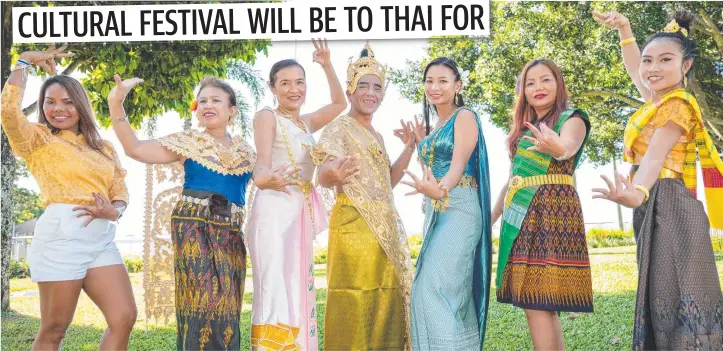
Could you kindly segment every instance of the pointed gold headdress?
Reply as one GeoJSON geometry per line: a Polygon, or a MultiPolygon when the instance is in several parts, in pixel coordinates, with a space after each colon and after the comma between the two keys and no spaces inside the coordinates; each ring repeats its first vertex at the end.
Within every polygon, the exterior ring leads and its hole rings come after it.
{"type": "Polygon", "coordinates": [[[377,76],[381,81],[383,89],[385,86],[385,68],[376,60],[373,52],[368,42],[367,42],[358,60],[352,63],[353,57],[350,57],[349,62],[349,66],[347,70],[347,89],[351,94],[356,90],[357,84],[360,78],[365,75],[370,74],[377,76]]]}
{"type": "Polygon", "coordinates": [[[670,33],[674,33],[680,31],[683,36],[688,37],[688,32],[686,28],[684,28],[680,27],[676,20],[674,19],[673,19],[664,27],[663,32],[670,33]]]}

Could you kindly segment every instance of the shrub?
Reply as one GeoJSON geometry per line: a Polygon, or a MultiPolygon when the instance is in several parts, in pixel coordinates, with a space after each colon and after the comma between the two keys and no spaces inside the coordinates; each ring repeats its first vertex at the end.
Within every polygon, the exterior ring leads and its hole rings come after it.
{"type": "Polygon", "coordinates": [[[8,270],[8,279],[19,278],[29,278],[30,274],[28,263],[22,258],[18,261],[11,259],[10,264],[8,270]]]}
{"type": "Polygon", "coordinates": [[[314,264],[327,264],[328,249],[327,247],[315,247],[314,250],[314,264]]]}
{"type": "Polygon", "coordinates": [[[713,250],[716,253],[723,253],[723,236],[713,234],[711,237],[712,244],[713,250]]]}
{"type": "Polygon", "coordinates": [[[606,247],[613,247],[635,245],[633,230],[624,231],[616,229],[611,229],[593,228],[586,233],[586,239],[589,247],[595,248],[606,247]]]}
{"type": "Polygon", "coordinates": [[[124,257],[124,262],[127,269],[128,273],[135,273],[143,271],[143,259],[137,256],[126,256],[128,257],[124,257]]]}
{"type": "Polygon", "coordinates": [[[419,234],[415,234],[417,235],[412,235],[408,236],[408,242],[411,259],[417,259],[419,255],[421,249],[422,241],[422,236],[419,234]]]}

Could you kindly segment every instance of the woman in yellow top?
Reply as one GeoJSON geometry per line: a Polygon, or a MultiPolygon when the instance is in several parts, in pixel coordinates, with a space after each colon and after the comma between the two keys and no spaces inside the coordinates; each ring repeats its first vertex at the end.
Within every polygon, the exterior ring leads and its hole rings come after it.
{"type": "Polygon", "coordinates": [[[39,185],[45,210],[37,222],[28,257],[32,281],[39,285],[41,319],[40,328],[33,344],[33,350],[57,350],[72,319],[81,289],[95,302],[105,316],[108,326],[100,342],[99,349],[127,349],[130,333],[136,320],[137,312],[130,281],[120,254],[114,242],[116,220],[121,216],[127,204],[128,194],[124,181],[125,173],[111,144],[101,139],[88,96],[79,81],[67,76],[52,76],[42,84],[38,101],[38,123],[29,122],[21,108],[27,72],[32,70],[32,65],[37,65],[55,74],[55,58],[72,56],[64,52],[65,46],[57,49],[52,45],[46,52],[32,51],[22,53],[2,91],[2,127],[14,152],[26,160],[28,168],[39,185]]]}
{"type": "Polygon", "coordinates": [[[604,198],[634,209],[633,226],[636,238],[639,276],[633,335],[633,350],[671,349],[721,350],[722,344],[723,300],[710,238],[711,226],[720,230],[723,219],[723,176],[723,164],[702,123],[700,110],[695,99],[686,90],[692,70],[697,45],[688,35],[693,16],[688,11],[678,11],[663,31],[650,37],[640,51],[635,42],[628,19],[616,12],[604,14],[594,13],[595,20],[607,26],[619,30],[623,57],[627,71],[646,102],[630,119],[625,131],[625,160],[634,164],[629,180],[616,173],[614,182],[603,176],[609,189],[592,189],[599,193],[595,198],[604,198]],[[696,150],[701,162],[710,219],[706,217],[702,203],[696,199],[696,150]]]}

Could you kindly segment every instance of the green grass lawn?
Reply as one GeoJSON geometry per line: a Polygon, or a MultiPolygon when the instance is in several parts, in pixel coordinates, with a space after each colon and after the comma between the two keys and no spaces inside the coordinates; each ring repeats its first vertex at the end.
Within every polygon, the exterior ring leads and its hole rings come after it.
{"type": "MultiPolygon", "coordinates": [[[[595,314],[579,314],[563,313],[561,317],[566,344],[569,350],[630,350],[632,326],[637,280],[635,257],[635,246],[614,248],[590,249],[595,305],[595,314]]],[[[39,324],[37,286],[28,279],[16,279],[11,281],[11,312],[2,314],[2,339],[1,346],[3,350],[29,350],[39,324]]],[[[485,350],[531,350],[532,346],[523,310],[498,303],[494,299],[493,291],[485,346],[485,350]]],[[[82,294],[73,322],[67,333],[63,350],[95,350],[106,325],[100,312],[86,295],[82,294]]],[[[142,293],[142,273],[131,274],[139,312],[139,319],[131,336],[130,345],[131,350],[175,350],[175,325],[165,326],[147,325],[144,319],[144,309],[142,293]]],[[[242,351],[250,349],[249,341],[251,293],[247,293],[244,298],[242,351]]],[[[318,288],[317,293],[318,319],[323,322],[326,288],[318,288]]],[[[326,273],[325,266],[321,265],[315,271],[317,278],[322,280],[326,273]]],[[[723,257],[719,256],[717,261],[719,276],[723,271],[723,257]]],[[[320,345],[323,345],[323,323],[320,323],[320,345]]]]}

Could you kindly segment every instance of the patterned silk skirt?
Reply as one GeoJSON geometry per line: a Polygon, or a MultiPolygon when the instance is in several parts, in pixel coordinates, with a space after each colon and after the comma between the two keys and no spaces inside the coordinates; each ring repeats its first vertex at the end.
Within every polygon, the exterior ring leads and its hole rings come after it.
{"type": "Polygon", "coordinates": [[[177,330],[177,350],[239,350],[241,337],[239,323],[243,300],[246,265],[246,250],[241,234],[242,208],[230,203],[221,195],[203,191],[185,189],[182,198],[174,208],[171,221],[175,255],[174,259],[177,330]]]}
{"type": "Polygon", "coordinates": [[[425,225],[423,244],[417,261],[411,299],[411,319],[412,349],[417,350],[480,350],[482,345],[473,292],[473,282],[475,251],[482,234],[482,214],[478,192],[476,188],[455,188],[450,191],[448,208],[442,212],[435,212],[432,207],[429,198],[425,198],[425,225]]]}
{"type": "Polygon", "coordinates": [[[570,185],[541,185],[532,200],[526,216],[521,225],[521,229],[513,244],[507,264],[504,271],[501,288],[497,291],[497,300],[502,303],[509,303],[524,309],[575,312],[593,312],[592,282],[583,216],[580,201],[574,187],[570,185]]]}
{"type": "Polygon", "coordinates": [[[328,286],[325,319],[324,350],[404,350],[405,323],[403,300],[399,281],[393,265],[362,216],[347,196],[339,193],[330,218],[327,271],[328,286]]]}
{"type": "Polygon", "coordinates": [[[720,284],[711,243],[709,222],[702,203],[695,198],[680,179],[661,179],[651,188],[649,200],[634,211],[633,223],[637,245],[637,258],[639,270],[638,286],[633,335],[633,350],[719,350],[723,349],[721,327],[723,320],[723,310],[720,284]]]}

